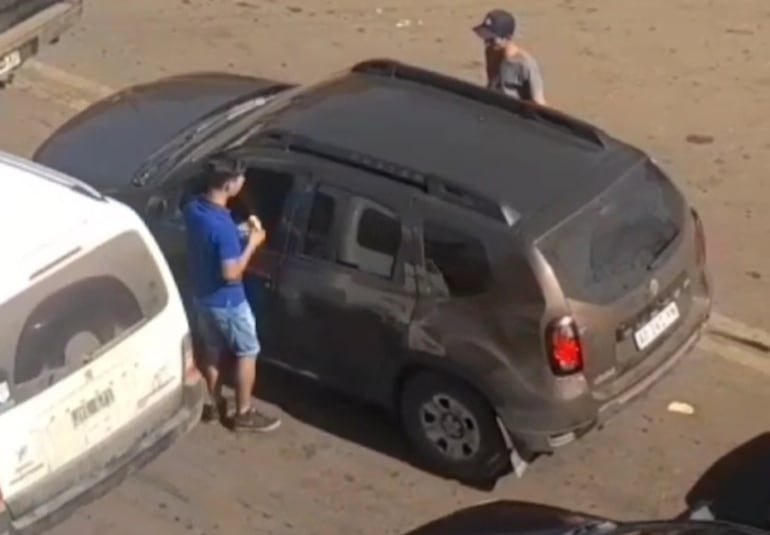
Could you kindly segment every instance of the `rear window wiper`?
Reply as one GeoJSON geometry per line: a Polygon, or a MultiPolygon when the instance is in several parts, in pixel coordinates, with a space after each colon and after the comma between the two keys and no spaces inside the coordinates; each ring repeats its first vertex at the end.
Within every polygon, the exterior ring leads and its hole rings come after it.
{"type": "Polygon", "coordinates": [[[647,266],[646,270],[651,271],[657,268],[659,264],[663,257],[663,254],[678,238],[681,232],[677,231],[673,233],[672,237],[665,241],[659,248],[654,251],[651,262],[647,266]]]}

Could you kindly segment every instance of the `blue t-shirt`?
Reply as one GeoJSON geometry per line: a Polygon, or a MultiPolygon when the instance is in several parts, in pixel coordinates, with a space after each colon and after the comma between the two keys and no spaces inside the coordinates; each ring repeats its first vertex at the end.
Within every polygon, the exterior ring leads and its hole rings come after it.
{"type": "Polygon", "coordinates": [[[238,229],[228,209],[212,203],[202,197],[196,197],[187,203],[183,209],[187,235],[187,248],[191,279],[196,300],[203,306],[218,308],[239,305],[247,299],[242,282],[227,282],[222,275],[222,266],[223,262],[239,259],[243,251],[238,229]]]}

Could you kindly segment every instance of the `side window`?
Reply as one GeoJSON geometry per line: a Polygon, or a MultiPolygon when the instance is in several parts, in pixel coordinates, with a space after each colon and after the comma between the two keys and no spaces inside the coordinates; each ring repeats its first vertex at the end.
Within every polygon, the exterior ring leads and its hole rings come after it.
{"type": "Polygon", "coordinates": [[[44,278],[0,306],[0,316],[10,319],[0,325],[0,338],[6,342],[0,349],[0,374],[6,376],[0,383],[9,382],[13,401],[19,403],[39,393],[75,371],[128,334],[135,327],[159,314],[166,306],[168,298],[165,283],[155,261],[139,234],[129,232],[118,236],[44,278]]]}
{"type": "Polygon", "coordinates": [[[370,200],[340,192],[334,192],[329,188],[321,188],[315,193],[309,216],[302,252],[305,255],[336,263],[346,267],[385,278],[389,278],[393,276],[402,237],[402,229],[400,219],[386,208],[370,200]],[[340,232],[335,231],[335,222],[339,222],[340,232]]]}
{"type": "Polygon", "coordinates": [[[423,236],[426,270],[432,286],[437,292],[454,297],[468,297],[484,293],[489,287],[491,279],[491,269],[485,248],[480,240],[441,225],[427,222],[424,226],[423,236]]]}
{"type": "Polygon", "coordinates": [[[332,238],[333,225],[336,212],[336,200],[330,193],[320,190],[315,193],[310,213],[302,251],[305,255],[329,261],[335,261],[335,254],[332,238]]]}
{"type": "Polygon", "coordinates": [[[232,212],[236,221],[245,221],[250,214],[258,215],[267,233],[266,248],[273,248],[277,247],[279,229],[289,195],[294,187],[295,177],[290,173],[269,169],[253,167],[245,172],[246,181],[241,192],[231,205],[232,212]]]}
{"type": "Polygon", "coordinates": [[[402,229],[400,220],[391,212],[382,207],[373,207],[367,201],[367,207],[361,211],[356,234],[355,246],[346,260],[357,267],[361,271],[387,278],[392,277],[402,237],[402,229]]]}

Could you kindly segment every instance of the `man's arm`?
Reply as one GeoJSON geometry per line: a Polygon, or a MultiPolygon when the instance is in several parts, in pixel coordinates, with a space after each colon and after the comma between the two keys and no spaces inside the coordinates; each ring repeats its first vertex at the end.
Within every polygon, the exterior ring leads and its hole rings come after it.
{"type": "Polygon", "coordinates": [[[547,105],[544,93],[544,83],[539,65],[535,59],[530,56],[528,61],[529,81],[532,98],[536,103],[543,106],[547,105]]]}
{"type": "Polygon", "coordinates": [[[485,51],[485,61],[486,87],[489,89],[495,89],[499,83],[500,69],[500,65],[503,58],[501,52],[495,50],[490,46],[485,46],[484,53],[485,51]]]}
{"type": "Polygon", "coordinates": [[[221,232],[217,240],[217,246],[220,263],[222,267],[222,275],[225,281],[232,283],[240,282],[249,262],[259,246],[264,240],[264,231],[252,231],[261,233],[262,239],[249,239],[246,246],[242,251],[237,231],[231,232],[221,232]]]}

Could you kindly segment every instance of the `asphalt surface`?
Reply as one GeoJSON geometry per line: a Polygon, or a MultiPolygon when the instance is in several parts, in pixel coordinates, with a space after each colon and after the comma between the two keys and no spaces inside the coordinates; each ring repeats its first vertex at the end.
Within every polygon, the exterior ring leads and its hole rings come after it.
{"type": "MultiPolygon", "coordinates": [[[[140,473],[51,532],[58,535],[175,533],[279,534],[398,533],[463,506],[500,498],[546,503],[619,518],[659,517],[677,514],[686,506],[689,492],[715,462],[752,440],[762,444],[768,423],[770,363],[765,350],[711,337],[654,389],[597,432],[530,466],[523,479],[508,476],[491,491],[472,489],[415,468],[399,432],[381,414],[306,384],[274,373],[262,377],[270,399],[267,409],[283,415],[284,426],[269,436],[236,437],[218,426],[201,426],[140,473]],[[681,415],[666,409],[673,400],[693,405],[694,415],[681,415]]],[[[705,214],[721,311],[767,329],[770,321],[764,313],[770,273],[770,257],[765,253],[770,219],[764,215],[770,102],[770,65],[761,51],[770,49],[770,10],[764,0],[709,1],[651,0],[641,3],[622,0],[522,0],[511,6],[521,15],[523,39],[544,65],[549,100],[653,152],[676,176],[705,214]]],[[[403,0],[376,3],[333,0],[230,2],[222,0],[91,0],[82,26],[40,58],[45,66],[24,71],[15,87],[0,93],[0,149],[27,155],[62,122],[108,90],[178,72],[209,70],[237,71],[304,82],[368,56],[392,56],[436,67],[470,79],[480,79],[479,47],[467,30],[488,6],[476,0],[423,0],[418,8],[403,0]]]]}

